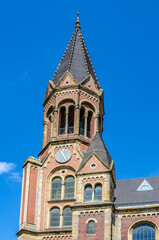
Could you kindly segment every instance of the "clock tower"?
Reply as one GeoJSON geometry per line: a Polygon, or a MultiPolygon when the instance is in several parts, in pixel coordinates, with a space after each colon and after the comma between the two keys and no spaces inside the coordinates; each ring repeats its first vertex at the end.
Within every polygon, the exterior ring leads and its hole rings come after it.
{"type": "Polygon", "coordinates": [[[110,240],[114,231],[113,219],[114,215],[113,210],[114,190],[116,183],[115,178],[114,163],[102,139],[104,107],[103,96],[103,91],[100,86],[91,61],[81,32],[80,22],[78,17],[76,22],[75,29],[57,69],[53,77],[48,83],[43,105],[44,109],[43,124],[43,139],[42,148],[37,158],[30,157],[24,162],[23,169],[23,177],[20,220],[20,228],[17,234],[19,239],[31,240],[35,239],[42,240],[83,240],[87,239],[92,240],[110,240]]]}

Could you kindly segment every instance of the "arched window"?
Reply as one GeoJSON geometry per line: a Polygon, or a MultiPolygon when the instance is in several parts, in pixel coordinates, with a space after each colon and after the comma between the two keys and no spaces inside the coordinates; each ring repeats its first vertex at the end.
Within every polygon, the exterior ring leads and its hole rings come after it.
{"type": "Polygon", "coordinates": [[[95,202],[99,202],[102,201],[102,185],[101,184],[97,184],[95,187],[94,198],[95,202]]]}
{"type": "Polygon", "coordinates": [[[52,182],[52,198],[53,200],[60,199],[61,199],[61,190],[62,182],[61,178],[55,178],[52,182]]]}
{"type": "Polygon", "coordinates": [[[91,126],[92,112],[90,111],[88,112],[87,123],[87,137],[90,138],[91,138],[91,126]]]}
{"type": "Polygon", "coordinates": [[[68,134],[72,134],[74,131],[74,106],[70,106],[69,108],[68,121],[68,134]]]}
{"type": "Polygon", "coordinates": [[[66,207],[64,210],[63,215],[63,226],[71,226],[72,224],[72,209],[71,211],[70,207],[66,207]]]}
{"type": "Polygon", "coordinates": [[[88,223],[88,229],[87,233],[90,234],[95,234],[95,222],[92,220],[91,219],[88,223]]]}
{"type": "Polygon", "coordinates": [[[53,227],[59,227],[60,223],[60,209],[58,208],[53,208],[51,211],[51,217],[50,226],[53,227]]]}
{"type": "Polygon", "coordinates": [[[141,224],[143,225],[138,225],[138,226],[134,228],[132,235],[132,240],[155,240],[155,231],[154,227],[150,226],[152,225],[146,224],[141,224]]]}
{"type": "Polygon", "coordinates": [[[87,185],[85,188],[84,201],[87,202],[91,202],[92,200],[92,186],[91,185],[87,185]]]}
{"type": "Polygon", "coordinates": [[[74,197],[74,177],[67,177],[65,180],[65,191],[64,198],[67,199],[73,199],[74,197]]]}
{"type": "Polygon", "coordinates": [[[66,113],[65,115],[66,111],[65,107],[62,107],[60,110],[60,115],[59,130],[59,134],[61,135],[65,133],[65,119],[66,113]]]}
{"type": "Polygon", "coordinates": [[[84,131],[85,121],[84,123],[85,119],[84,121],[84,115],[85,111],[84,108],[81,108],[80,111],[80,122],[79,131],[80,135],[84,136],[84,131]]]}

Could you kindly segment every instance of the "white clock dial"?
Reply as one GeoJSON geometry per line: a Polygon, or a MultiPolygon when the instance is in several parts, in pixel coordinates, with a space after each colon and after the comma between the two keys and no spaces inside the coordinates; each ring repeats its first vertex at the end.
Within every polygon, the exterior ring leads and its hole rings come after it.
{"type": "Polygon", "coordinates": [[[68,149],[62,148],[64,149],[61,149],[58,151],[57,152],[55,155],[55,160],[59,163],[64,163],[70,160],[72,155],[71,151],[68,149]]]}

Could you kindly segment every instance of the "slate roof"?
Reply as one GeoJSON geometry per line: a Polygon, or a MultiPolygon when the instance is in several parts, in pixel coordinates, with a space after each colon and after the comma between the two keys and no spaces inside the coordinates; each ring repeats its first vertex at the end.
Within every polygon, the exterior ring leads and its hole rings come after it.
{"type": "Polygon", "coordinates": [[[79,19],[77,19],[75,29],[67,47],[54,75],[52,79],[55,85],[57,84],[60,79],[67,70],[71,73],[78,83],[81,83],[90,73],[93,78],[98,87],[99,87],[99,85],[98,80],[96,75],[91,61],[84,41],[80,28],[80,23],[79,19]]]}
{"type": "Polygon", "coordinates": [[[146,178],[131,179],[123,180],[118,180],[116,181],[115,198],[115,204],[116,206],[120,206],[124,205],[125,207],[130,205],[130,206],[134,205],[153,204],[159,204],[159,177],[148,177],[146,178]],[[137,191],[138,188],[144,180],[144,179],[152,186],[153,190],[145,191],[137,191]]]}
{"type": "Polygon", "coordinates": [[[98,131],[97,132],[89,146],[79,167],[78,171],[80,171],[85,164],[89,158],[93,153],[97,155],[101,160],[101,161],[103,164],[108,166],[109,168],[112,160],[110,155],[100,135],[98,131]]]}

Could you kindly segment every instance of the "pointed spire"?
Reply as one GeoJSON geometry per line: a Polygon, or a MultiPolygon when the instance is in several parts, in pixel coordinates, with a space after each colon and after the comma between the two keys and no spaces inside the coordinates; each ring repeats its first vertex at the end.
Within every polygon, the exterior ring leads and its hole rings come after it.
{"type": "Polygon", "coordinates": [[[77,28],[81,29],[80,24],[79,15],[79,11],[77,14],[76,26],[74,27],[77,28]]]}
{"type": "Polygon", "coordinates": [[[76,25],[73,34],[66,49],[57,69],[52,79],[55,85],[57,84],[66,71],[70,72],[77,82],[79,85],[87,76],[91,75],[94,80],[94,81],[98,88],[100,88],[98,80],[95,72],[90,58],[83,38],[81,31],[79,16],[79,12],[77,16],[76,25]]]}
{"type": "Polygon", "coordinates": [[[108,166],[109,167],[110,167],[112,160],[110,155],[102,139],[98,130],[97,130],[96,134],[93,139],[87,150],[81,163],[78,170],[79,172],[81,169],[86,163],[89,159],[92,154],[94,154],[99,157],[101,161],[103,164],[108,166]]]}

